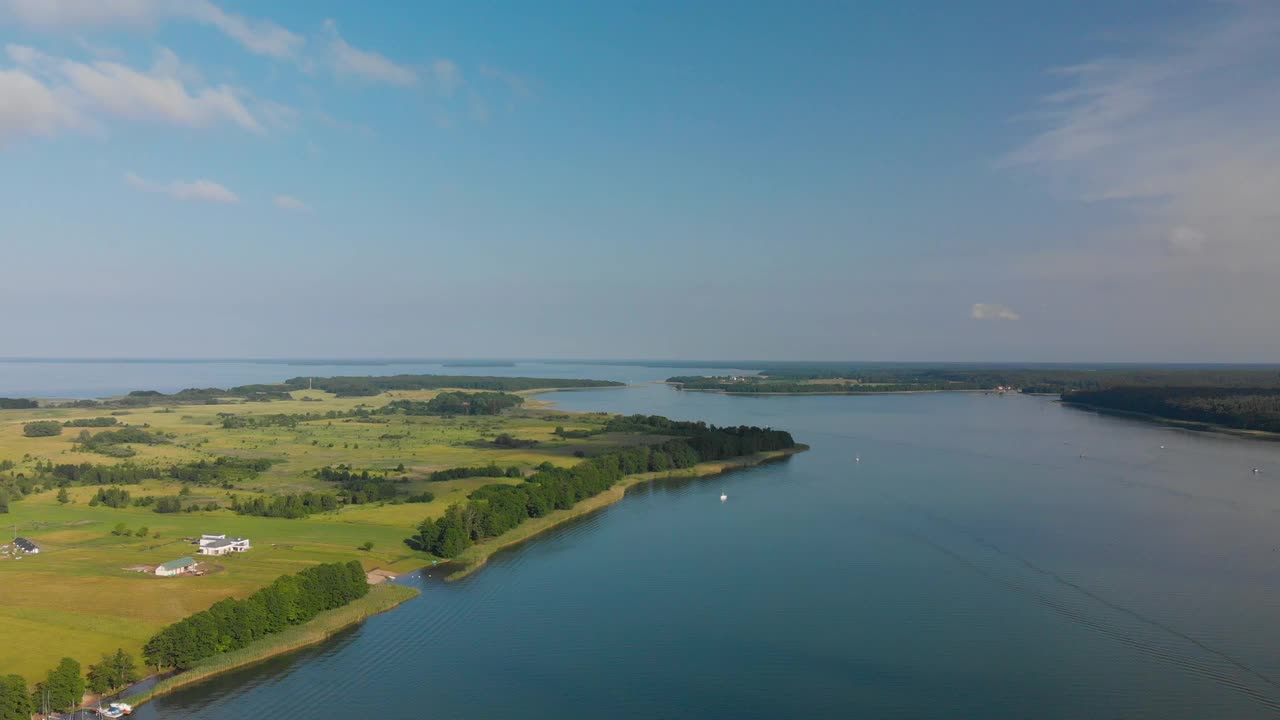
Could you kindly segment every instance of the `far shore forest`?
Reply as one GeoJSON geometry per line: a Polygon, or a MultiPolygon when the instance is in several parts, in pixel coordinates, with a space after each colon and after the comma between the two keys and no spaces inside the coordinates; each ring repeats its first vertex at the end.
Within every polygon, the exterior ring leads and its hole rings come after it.
{"type": "Polygon", "coordinates": [[[1168,368],[1107,367],[1086,369],[1052,368],[866,366],[811,366],[763,367],[758,374],[737,376],[674,376],[667,380],[684,390],[752,394],[804,394],[823,393],[846,394],[947,391],[1014,392],[1058,395],[1068,404],[1108,411],[1129,413],[1209,427],[1280,433],[1280,368],[1168,368]]]}

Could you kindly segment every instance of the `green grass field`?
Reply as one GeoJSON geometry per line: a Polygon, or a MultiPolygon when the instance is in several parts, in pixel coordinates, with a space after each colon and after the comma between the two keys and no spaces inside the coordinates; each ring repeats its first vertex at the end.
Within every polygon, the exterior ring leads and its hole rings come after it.
{"type": "MultiPolygon", "coordinates": [[[[161,627],[205,608],[223,597],[244,597],[279,576],[321,562],[358,559],[367,567],[403,571],[429,563],[430,556],[408,550],[402,541],[423,518],[438,515],[482,484],[519,481],[474,477],[428,484],[422,477],[436,469],[492,463],[530,468],[545,461],[563,465],[576,464],[575,450],[595,453],[623,444],[661,441],[662,436],[604,435],[564,441],[552,433],[557,425],[570,429],[598,429],[606,417],[552,412],[534,400],[513,414],[496,417],[392,417],[385,425],[338,419],[305,422],[294,428],[223,429],[217,413],[260,414],[347,411],[361,404],[377,406],[398,398],[427,399],[433,391],[401,392],[376,397],[342,399],[311,391],[296,393],[296,400],[261,403],[174,406],[171,413],[159,408],[132,409],[118,420],[178,435],[171,445],[138,446],[134,464],[166,464],[230,455],[280,460],[270,470],[234,489],[192,486],[192,500],[226,502],[230,491],[242,496],[335,487],[311,477],[310,472],[325,465],[345,463],[360,469],[407,467],[413,493],[428,488],[437,496],[431,503],[358,505],[297,520],[241,516],[227,510],[159,514],[146,507],[89,507],[95,487],[70,487],[71,503],[60,505],[52,488],[11,503],[9,514],[0,514],[0,545],[15,534],[35,540],[41,554],[0,559],[0,674],[17,672],[33,683],[65,655],[88,665],[119,646],[138,655],[142,644],[161,627]],[[185,540],[206,532],[250,537],[253,551],[210,559],[209,575],[162,578],[129,570],[194,554],[195,548],[185,540]],[[535,448],[511,450],[466,445],[501,432],[540,441],[535,448]],[[134,531],[146,526],[147,537],[112,535],[119,522],[134,531]],[[371,552],[357,549],[367,541],[375,544],[371,552]],[[304,403],[304,394],[321,400],[304,403]]],[[[34,419],[65,419],[106,415],[99,409],[0,410],[0,459],[18,463],[5,474],[32,473],[35,462],[114,464],[122,461],[74,449],[78,428],[66,428],[60,437],[27,438],[21,424],[34,419]]],[[[179,483],[154,481],[125,487],[133,496],[177,494],[179,483]]]]}

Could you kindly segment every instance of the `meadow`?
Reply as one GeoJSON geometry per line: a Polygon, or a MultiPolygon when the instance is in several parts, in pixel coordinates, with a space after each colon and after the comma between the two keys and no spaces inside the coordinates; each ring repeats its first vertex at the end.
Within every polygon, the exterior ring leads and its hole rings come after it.
{"type": "MultiPolygon", "coordinates": [[[[87,666],[118,647],[138,655],[142,644],[160,628],[227,597],[244,597],[281,575],[318,563],[359,559],[367,569],[381,568],[401,572],[430,563],[431,555],[410,550],[402,542],[419,521],[436,516],[480,486],[521,479],[484,477],[428,482],[425,477],[435,470],[493,463],[530,470],[543,462],[567,466],[580,462],[574,452],[591,455],[625,444],[661,442],[662,436],[603,433],[571,439],[560,438],[554,430],[599,431],[608,416],[557,412],[530,398],[521,409],[499,416],[378,416],[376,423],[354,418],[319,419],[286,426],[223,428],[225,416],[349,412],[360,406],[377,407],[396,399],[429,400],[437,391],[398,391],[375,397],[341,398],[317,391],[295,391],[292,400],[130,408],[126,410],[63,407],[0,411],[0,460],[16,463],[0,476],[34,475],[38,462],[167,465],[226,456],[275,460],[268,470],[231,488],[202,485],[188,486],[184,502],[220,503],[221,509],[161,514],[148,507],[90,506],[98,486],[69,486],[65,503],[59,501],[57,488],[46,487],[10,504],[8,514],[0,514],[0,545],[16,534],[40,545],[40,554],[0,557],[0,673],[17,672],[33,683],[66,655],[87,666]],[[231,498],[337,488],[311,475],[319,467],[340,464],[409,478],[408,491],[430,490],[436,497],[430,503],[369,503],[295,519],[239,515],[226,508],[231,498]],[[127,461],[79,450],[75,440],[81,429],[69,427],[54,437],[25,437],[21,426],[33,420],[69,420],[107,415],[123,423],[174,436],[166,445],[130,445],[138,453],[127,461]],[[190,539],[207,532],[250,537],[252,551],[207,559],[207,575],[164,578],[132,570],[195,554],[190,539]],[[490,442],[499,432],[538,442],[534,447],[503,450],[490,442]],[[126,536],[112,533],[121,523],[130,531],[126,536]]],[[[124,486],[133,497],[176,495],[184,486],[170,479],[124,486]]]]}

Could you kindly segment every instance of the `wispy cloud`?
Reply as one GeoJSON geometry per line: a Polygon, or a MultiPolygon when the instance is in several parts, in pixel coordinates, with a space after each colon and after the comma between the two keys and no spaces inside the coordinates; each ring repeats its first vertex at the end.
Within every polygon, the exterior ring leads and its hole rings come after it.
{"type": "Polygon", "coordinates": [[[312,209],[307,203],[293,196],[287,195],[279,195],[274,198],[274,204],[281,209],[296,212],[308,212],[312,209]]]}
{"type": "Polygon", "coordinates": [[[1280,132],[1275,131],[1280,109],[1280,3],[1246,1],[1211,5],[1194,21],[1154,36],[1143,49],[1055,70],[1051,75],[1064,85],[1044,98],[1033,117],[1043,128],[1001,161],[1006,168],[1036,171],[1075,190],[1084,202],[1108,202],[1131,215],[1130,226],[1116,229],[1114,244],[1134,255],[1176,255],[1194,264],[1239,270],[1280,265],[1280,132]]]}
{"type": "Polygon", "coordinates": [[[3,72],[4,80],[0,90],[0,138],[25,130],[51,132],[61,128],[92,125],[97,116],[104,115],[143,121],[151,121],[191,127],[205,127],[228,123],[253,132],[263,132],[263,127],[244,102],[245,94],[227,85],[190,87],[191,74],[170,51],[161,51],[154,66],[147,70],[135,69],[119,63],[104,61],[83,63],[47,55],[29,47],[10,44],[5,49],[8,57],[18,67],[3,72]]]}
{"type": "Polygon", "coordinates": [[[418,75],[411,67],[399,64],[376,52],[358,49],[347,43],[340,34],[336,23],[331,19],[324,22],[325,31],[328,36],[328,48],[330,63],[335,74],[341,77],[351,77],[398,86],[411,86],[418,83],[418,75]]]}
{"type": "Polygon", "coordinates": [[[997,320],[1012,321],[1019,320],[1021,316],[1016,312],[1007,306],[995,303],[975,303],[971,309],[971,318],[975,320],[997,320]]]}
{"type": "Polygon", "coordinates": [[[8,17],[26,26],[47,30],[66,29],[79,30],[96,27],[127,26],[150,27],[167,20],[185,20],[214,28],[254,53],[279,58],[296,57],[306,42],[302,37],[270,21],[250,19],[224,10],[209,0],[0,0],[0,16],[8,17]]]}
{"type": "Polygon", "coordinates": [[[514,97],[530,97],[533,93],[531,83],[523,76],[489,65],[482,65],[479,69],[480,76],[495,80],[504,85],[514,97]]]}
{"type": "Polygon", "coordinates": [[[446,59],[438,59],[431,64],[432,77],[437,88],[444,95],[451,95],[462,83],[462,77],[459,69],[453,61],[446,59]]]}
{"type": "Polygon", "coordinates": [[[164,194],[177,199],[227,204],[239,202],[239,197],[225,186],[211,180],[203,179],[188,181],[177,180],[165,183],[158,183],[146,180],[133,173],[127,173],[124,178],[130,186],[145,192],[164,194]]]}

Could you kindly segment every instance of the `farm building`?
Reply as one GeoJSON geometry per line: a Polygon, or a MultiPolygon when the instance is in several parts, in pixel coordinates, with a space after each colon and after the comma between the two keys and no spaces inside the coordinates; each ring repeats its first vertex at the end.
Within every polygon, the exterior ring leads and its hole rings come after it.
{"type": "Polygon", "coordinates": [[[164,563],[155,568],[155,574],[158,576],[174,576],[186,573],[191,572],[196,564],[196,561],[190,557],[185,557],[164,563]]]}
{"type": "Polygon", "coordinates": [[[245,538],[228,537],[224,534],[211,535],[205,533],[199,541],[199,553],[203,555],[211,555],[218,556],[236,552],[245,552],[252,548],[249,539],[245,538]]]}
{"type": "Polygon", "coordinates": [[[21,552],[28,554],[37,554],[40,552],[39,547],[29,540],[22,537],[16,537],[13,543],[21,552]]]}

